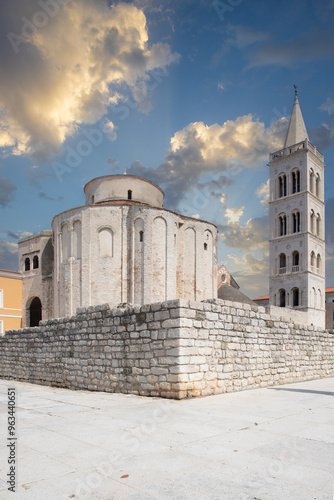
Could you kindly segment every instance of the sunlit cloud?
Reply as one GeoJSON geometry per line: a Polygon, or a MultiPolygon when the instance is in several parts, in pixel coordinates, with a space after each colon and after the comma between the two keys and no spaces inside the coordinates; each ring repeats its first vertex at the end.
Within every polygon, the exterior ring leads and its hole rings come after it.
{"type": "Polygon", "coordinates": [[[105,135],[110,141],[114,141],[117,139],[117,135],[116,131],[117,127],[114,124],[114,123],[108,120],[104,120],[106,121],[103,124],[102,129],[105,135]]]}
{"type": "Polygon", "coordinates": [[[229,269],[240,286],[242,291],[248,296],[253,299],[261,295],[268,293],[269,282],[268,278],[269,266],[269,257],[268,252],[263,252],[262,256],[258,257],[251,253],[245,253],[240,256],[233,254],[228,254],[226,258],[226,263],[229,269]]]}
{"type": "Polygon", "coordinates": [[[264,123],[257,120],[250,114],[238,118],[234,121],[230,120],[222,124],[207,125],[202,122],[193,122],[174,134],[170,141],[170,147],[165,157],[165,161],[157,168],[146,167],[135,161],[127,172],[147,178],[163,186],[166,194],[166,202],[171,206],[176,207],[185,194],[195,187],[213,187],[214,182],[230,185],[232,181],[228,177],[246,168],[253,169],[262,166],[268,158],[268,152],[280,149],[284,139],[286,128],[282,128],[282,119],[278,120],[266,129],[264,123]],[[220,172],[220,181],[214,179],[207,182],[198,183],[201,176],[209,174],[213,176],[220,172]]]}
{"type": "Polygon", "coordinates": [[[268,207],[270,193],[269,178],[266,183],[262,183],[260,186],[256,191],[256,195],[260,198],[262,198],[260,201],[260,202],[264,207],[268,207]]]}
{"type": "MultiPolygon", "coordinates": [[[[269,228],[269,218],[267,214],[266,216],[255,218],[250,218],[243,227],[240,223],[239,225],[239,220],[233,220],[232,215],[227,225],[219,225],[220,237],[224,245],[240,250],[256,250],[261,249],[265,252],[268,248],[269,228]]],[[[236,214],[236,219],[239,215],[238,211],[236,214]]]]}
{"type": "Polygon", "coordinates": [[[268,271],[268,253],[264,253],[263,257],[257,259],[253,254],[249,253],[245,253],[242,257],[239,257],[234,254],[228,254],[227,258],[231,259],[237,266],[239,271],[238,274],[242,272],[249,275],[251,274],[256,275],[264,273],[267,277],[268,271]]]}
{"type": "MultiPolygon", "coordinates": [[[[158,68],[164,71],[170,64],[178,59],[178,55],[172,53],[168,44],[157,43],[149,45],[145,13],[130,3],[120,3],[109,7],[104,0],[71,0],[60,6],[57,15],[48,17],[47,26],[32,30],[31,36],[21,36],[27,28],[24,20],[33,20],[36,13],[36,4],[22,0],[14,2],[2,2],[0,6],[0,29],[8,39],[0,56],[2,72],[0,83],[0,147],[8,154],[30,154],[42,161],[57,152],[66,139],[77,131],[81,124],[94,124],[106,114],[111,106],[130,97],[141,102],[137,109],[147,112],[149,108],[149,92],[144,100],[137,95],[138,84],[145,91],[149,72],[158,68]]],[[[108,137],[113,141],[116,137],[114,125],[108,121],[108,137]]]]}
{"type": "Polygon", "coordinates": [[[220,198],[220,202],[223,204],[226,204],[228,200],[228,196],[227,194],[223,194],[220,198]]]}
{"type": "Polygon", "coordinates": [[[233,225],[239,223],[240,219],[244,212],[244,206],[238,208],[232,209],[234,208],[227,208],[225,211],[225,217],[227,220],[227,224],[229,225],[233,225]]]}

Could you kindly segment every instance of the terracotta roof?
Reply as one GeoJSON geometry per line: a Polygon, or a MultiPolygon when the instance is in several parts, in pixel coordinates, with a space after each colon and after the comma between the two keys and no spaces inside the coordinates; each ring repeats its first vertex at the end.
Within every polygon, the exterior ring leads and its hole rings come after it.
{"type": "Polygon", "coordinates": [[[259,297],[255,299],[253,299],[254,301],[258,300],[262,300],[269,299],[269,295],[270,294],[259,297]]]}
{"type": "MultiPolygon", "coordinates": [[[[270,294],[266,295],[253,299],[254,301],[261,300],[269,299],[269,295],[270,294]]],[[[334,287],[330,287],[325,289],[325,293],[327,293],[334,292],[334,287]]]]}

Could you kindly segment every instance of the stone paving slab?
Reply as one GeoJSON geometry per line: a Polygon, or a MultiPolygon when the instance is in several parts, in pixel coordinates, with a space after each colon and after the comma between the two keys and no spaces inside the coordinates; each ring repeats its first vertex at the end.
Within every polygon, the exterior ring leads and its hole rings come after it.
{"type": "Polygon", "coordinates": [[[4,380],[0,380],[0,500],[124,500],[334,500],[334,378],[327,378],[294,384],[180,401],[97,392],[75,391],[4,380]],[[7,387],[16,387],[16,418],[17,434],[16,457],[18,461],[15,493],[9,492],[6,483],[8,470],[7,387]]]}

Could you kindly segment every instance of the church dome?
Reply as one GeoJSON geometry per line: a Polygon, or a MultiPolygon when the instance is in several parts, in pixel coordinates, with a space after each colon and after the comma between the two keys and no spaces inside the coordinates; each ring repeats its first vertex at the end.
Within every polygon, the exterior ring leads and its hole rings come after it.
{"type": "Polygon", "coordinates": [[[128,175],[110,175],[93,179],[85,185],[84,190],[86,197],[86,205],[97,204],[108,202],[123,201],[140,203],[151,206],[161,208],[163,207],[163,202],[164,192],[155,184],[145,179],[136,176],[128,175]]]}

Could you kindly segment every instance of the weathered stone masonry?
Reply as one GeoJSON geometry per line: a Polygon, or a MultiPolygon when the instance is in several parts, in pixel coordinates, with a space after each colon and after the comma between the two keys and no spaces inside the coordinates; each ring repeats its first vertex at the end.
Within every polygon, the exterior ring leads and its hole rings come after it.
{"type": "Polygon", "coordinates": [[[84,389],[181,399],[187,397],[214,394],[330,376],[334,375],[334,331],[325,331],[313,326],[307,327],[277,319],[266,313],[264,308],[214,299],[200,303],[178,300],[136,307],[126,306],[112,309],[107,305],[78,309],[78,314],[70,318],[42,321],[39,327],[7,332],[0,340],[0,377],[74,389],[84,389]]]}

